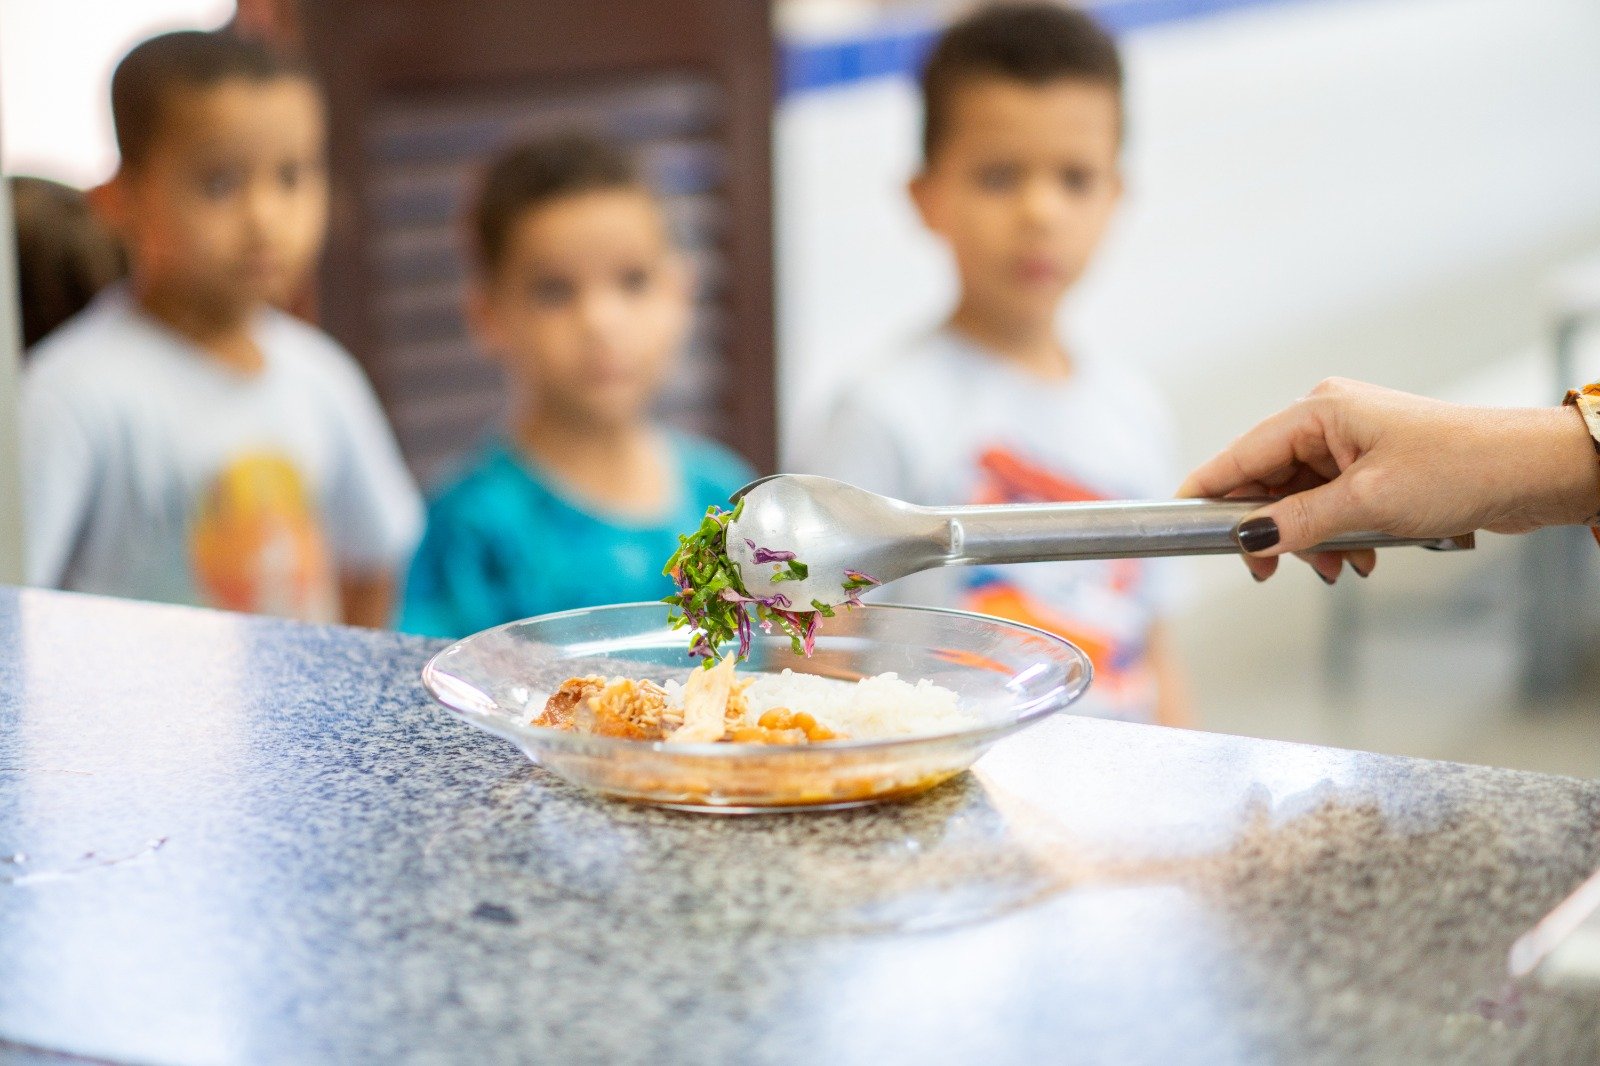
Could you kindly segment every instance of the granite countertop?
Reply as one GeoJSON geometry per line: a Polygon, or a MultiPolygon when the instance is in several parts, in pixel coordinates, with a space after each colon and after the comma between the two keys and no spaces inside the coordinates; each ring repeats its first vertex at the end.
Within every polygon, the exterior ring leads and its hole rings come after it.
{"type": "Polygon", "coordinates": [[[428,701],[416,678],[435,641],[57,594],[0,590],[0,1060],[55,1062],[49,1051],[124,1062],[589,1061],[618,1062],[1600,1062],[1600,1005],[1506,983],[1509,944],[1600,863],[1600,783],[1063,717],[1004,742],[971,772],[916,801],[850,812],[741,819],[660,811],[587,797],[531,767],[510,744],[461,724],[428,701]]]}

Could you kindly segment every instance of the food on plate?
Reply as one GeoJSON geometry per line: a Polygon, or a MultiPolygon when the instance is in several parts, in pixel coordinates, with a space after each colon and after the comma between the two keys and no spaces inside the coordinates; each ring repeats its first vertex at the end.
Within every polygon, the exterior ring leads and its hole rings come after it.
{"type": "Polygon", "coordinates": [[[630,739],[660,739],[663,730],[676,729],[682,720],[682,710],[668,707],[665,689],[649,681],[590,676],[570,678],[547,700],[544,711],[534,724],[572,731],[630,739]]]}
{"type": "Polygon", "coordinates": [[[853,682],[791,672],[735,677],[733,657],[726,657],[709,670],[695,670],[684,683],[590,676],[568,678],[547,700],[531,724],[557,729],[636,740],[702,744],[718,743],[796,745],[848,740],[869,740],[956,732],[976,725],[975,717],[960,706],[956,693],[924,679],[913,684],[887,673],[853,682]]]}
{"type": "MultiPolygon", "coordinates": [[[[770,633],[774,626],[789,636],[795,654],[811,655],[821,618],[834,616],[835,608],[816,600],[807,605],[795,605],[782,593],[755,598],[746,591],[726,550],[728,524],[741,514],[743,499],[731,511],[711,506],[696,531],[679,537],[679,546],[662,571],[673,579],[678,589],[663,601],[675,609],[669,619],[674,628],[690,628],[689,655],[701,658],[709,669],[717,660],[719,646],[737,639],[737,658],[743,660],[749,653],[755,625],[770,633]]],[[[748,541],[755,563],[774,566],[773,582],[804,580],[809,568],[791,552],[767,549],[748,541]]],[[[842,588],[849,595],[848,606],[858,605],[860,592],[879,583],[874,577],[855,571],[847,571],[842,588]]]]}
{"type": "Polygon", "coordinates": [[[671,743],[713,743],[721,740],[728,727],[730,697],[733,691],[734,659],[726,658],[712,668],[692,674],[683,688],[683,723],[666,738],[671,743]]]}

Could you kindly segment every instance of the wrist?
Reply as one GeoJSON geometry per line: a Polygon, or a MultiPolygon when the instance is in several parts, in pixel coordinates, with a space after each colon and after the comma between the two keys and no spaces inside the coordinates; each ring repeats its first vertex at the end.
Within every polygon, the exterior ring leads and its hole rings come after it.
{"type": "Polygon", "coordinates": [[[1572,406],[1537,411],[1538,448],[1539,464],[1530,481],[1530,486],[1540,490],[1532,511],[1542,525],[1593,524],[1600,516],[1600,454],[1583,416],[1572,406]]]}

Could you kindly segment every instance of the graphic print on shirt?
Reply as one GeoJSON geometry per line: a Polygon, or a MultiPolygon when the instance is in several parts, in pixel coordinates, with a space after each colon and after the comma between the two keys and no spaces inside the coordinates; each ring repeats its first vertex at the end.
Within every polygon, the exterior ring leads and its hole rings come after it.
{"type": "MultiPolygon", "coordinates": [[[[1133,717],[1144,717],[1154,700],[1154,683],[1145,660],[1149,614],[1142,601],[1144,569],[1140,560],[1106,560],[1042,566],[976,567],[962,573],[961,604],[964,609],[1018,621],[1059,635],[1079,646],[1090,658],[1095,669],[1094,691],[1099,703],[1116,713],[1124,707],[1133,717]]],[[[995,444],[981,449],[976,460],[978,480],[971,502],[985,504],[1103,501],[1112,498],[1068,474],[1047,469],[995,444]]]]}
{"type": "Polygon", "coordinates": [[[323,622],[338,621],[338,591],[333,565],[319,517],[298,467],[287,457],[270,451],[240,454],[225,464],[202,495],[191,526],[190,549],[197,589],[205,604],[222,609],[323,622]]]}

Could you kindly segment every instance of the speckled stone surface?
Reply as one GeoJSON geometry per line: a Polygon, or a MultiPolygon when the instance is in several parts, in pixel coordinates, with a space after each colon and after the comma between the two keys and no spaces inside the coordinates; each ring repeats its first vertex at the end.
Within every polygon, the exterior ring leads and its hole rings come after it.
{"type": "Polygon", "coordinates": [[[119,1061],[190,1063],[430,1062],[1253,1063],[1600,1062],[1600,1005],[1506,984],[1504,958],[1511,941],[1600,864],[1600,783],[1061,717],[1003,743],[969,774],[914,802],[851,812],[735,819],[657,811],[586,797],[528,765],[511,745],[461,724],[426,700],[416,675],[435,642],[62,595],[0,590],[0,1059],[51,1061],[41,1050],[119,1061]]]}

